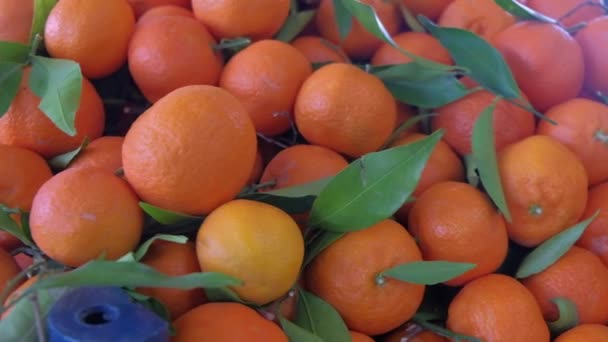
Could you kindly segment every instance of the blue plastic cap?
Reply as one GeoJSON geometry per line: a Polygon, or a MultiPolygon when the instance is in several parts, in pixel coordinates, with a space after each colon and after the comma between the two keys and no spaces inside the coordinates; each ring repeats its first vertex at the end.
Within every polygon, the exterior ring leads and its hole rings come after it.
{"type": "Polygon", "coordinates": [[[123,341],[134,342],[164,342],[169,341],[169,328],[167,322],[143,306],[133,302],[125,291],[116,287],[81,287],[68,292],[53,305],[47,317],[47,322],[50,342],[89,342],[106,341],[119,342],[123,341]]]}

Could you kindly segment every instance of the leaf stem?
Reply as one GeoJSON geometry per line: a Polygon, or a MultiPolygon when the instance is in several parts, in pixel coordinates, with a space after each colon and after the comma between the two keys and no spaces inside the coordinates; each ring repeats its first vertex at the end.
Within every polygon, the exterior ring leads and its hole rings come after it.
{"type": "Polygon", "coordinates": [[[258,137],[265,141],[273,144],[283,149],[288,148],[289,146],[280,142],[261,133],[257,133],[257,137],[258,137]]]}

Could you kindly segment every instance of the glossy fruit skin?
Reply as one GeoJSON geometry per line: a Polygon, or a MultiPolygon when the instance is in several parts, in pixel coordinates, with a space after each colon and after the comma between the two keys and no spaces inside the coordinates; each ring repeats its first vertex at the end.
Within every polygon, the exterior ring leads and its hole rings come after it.
{"type": "Polygon", "coordinates": [[[196,239],[196,249],[200,267],[207,272],[221,272],[242,280],[245,284],[231,288],[243,299],[261,305],[266,304],[286,294],[296,282],[304,258],[304,241],[300,230],[295,221],[286,213],[271,205],[250,200],[238,199],[224,204],[209,214],[199,229],[196,239]]]}
{"type": "Polygon", "coordinates": [[[450,304],[448,310],[447,328],[457,333],[480,338],[485,341],[500,342],[520,341],[525,342],[550,342],[549,330],[544,320],[541,312],[532,294],[518,281],[508,276],[496,274],[490,274],[472,281],[463,287],[450,304]]]}
{"type": "Polygon", "coordinates": [[[236,303],[208,303],[199,306],[186,313],[174,322],[175,327],[177,334],[171,338],[171,342],[210,341],[241,341],[264,342],[287,342],[288,339],[284,332],[275,324],[259,315],[255,310],[242,304],[236,303]]]}
{"type": "Polygon", "coordinates": [[[591,186],[608,180],[608,106],[596,101],[580,98],[575,98],[552,107],[544,113],[546,117],[554,121],[557,126],[541,119],[537,126],[536,133],[551,136],[574,152],[584,165],[591,186]]]}
{"type": "MultiPolygon", "coordinates": [[[[151,267],[164,274],[172,276],[181,276],[202,271],[201,270],[197,259],[195,246],[191,241],[183,244],[160,240],[155,240],[141,262],[151,267]]],[[[155,298],[161,302],[169,311],[171,319],[174,320],[178,318],[183,314],[199,305],[203,304],[206,300],[205,290],[200,288],[188,290],[183,290],[171,288],[138,288],[137,291],[141,293],[155,298]]]]}
{"type": "Polygon", "coordinates": [[[219,86],[231,93],[241,101],[249,113],[257,132],[271,137],[285,132],[291,128],[293,107],[298,92],[303,83],[312,73],[311,64],[301,52],[289,44],[276,40],[261,40],[250,45],[232,57],[223,70],[219,82],[219,86]]]}
{"type": "Polygon", "coordinates": [[[489,41],[496,35],[516,23],[516,18],[510,14],[492,0],[453,0],[445,9],[442,13],[437,22],[441,27],[453,27],[468,30],[489,41]]]}
{"type": "Polygon", "coordinates": [[[455,0],[401,0],[401,3],[406,6],[409,11],[416,16],[419,15],[423,15],[427,17],[432,20],[436,20],[446,8],[446,7],[455,0]]]}
{"type": "Polygon", "coordinates": [[[311,263],[305,271],[306,288],[332,305],[341,315],[349,329],[361,332],[371,336],[386,333],[396,328],[411,318],[421,303],[425,288],[424,286],[387,278],[382,285],[378,285],[377,274],[385,270],[403,263],[421,261],[422,256],[414,240],[404,227],[392,220],[384,220],[366,229],[348,233],[320,253],[311,263]],[[397,301],[401,305],[394,305],[397,301]]]}
{"type": "Polygon", "coordinates": [[[287,18],[289,12],[290,4],[290,0],[260,0],[252,1],[230,0],[192,0],[192,6],[195,17],[203,23],[218,40],[240,37],[248,37],[254,40],[268,39],[274,36],[279,30],[287,18]]]}
{"type": "Polygon", "coordinates": [[[89,167],[96,167],[103,168],[111,172],[117,172],[122,166],[122,159],[121,154],[124,137],[118,136],[103,136],[93,141],[69,164],[68,168],[89,167]]]}
{"type": "Polygon", "coordinates": [[[557,306],[550,301],[559,297],[568,299],[576,305],[580,323],[590,323],[605,324],[608,320],[608,269],[595,254],[582,248],[574,246],[556,262],[543,271],[523,280],[523,283],[536,298],[547,321],[556,321],[559,317],[557,306]]]}
{"type": "Polygon", "coordinates": [[[29,39],[32,24],[34,0],[4,0],[0,2],[0,41],[19,42],[17,43],[27,44],[29,39]]]}
{"type": "Polygon", "coordinates": [[[75,116],[75,123],[76,135],[70,136],[59,129],[38,107],[41,99],[31,91],[28,85],[32,67],[25,67],[23,77],[18,92],[7,112],[0,119],[0,144],[19,146],[36,152],[46,158],[50,158],[75,149],[81,144],[85,137],[94,140],[101,136],[104,129],[105,114],[102,100],[93,85],[87,79],[83,78],[80,104],[75,116]]]}
{"type": "Polygon", "coordinates": [[[202,85],[194,85],[177,89],[157,102],[136,120],[127,133],[123,144],[122,157],[125,176],[143,201],[171,210],[194,215],[207,214],[222,204],[232,200],[246,184],[255,160],[256,150],[256,137],[253,125],[245,108],[236,98],[221,88],[202,85]],[[171,144],[164,143],[171,140],[171,144]]]}
{"type": "MultiPolygon", "coordinates": [[[[495,99],[495,95],[488,91],[482,90],[473,93],[437,109],[438,115],[431,118],[432,130],[445,129],[443,139],[461,156],[466,156],[472,152],[472,137],[473,129],[477,120],[484,110],[490,106],[495,99]]],[[[493,112],[493,128],[496,149],[500,150],[507,145],[517,142],[534,134],[535,122],[533,114],[505,100],[500,100],[493,112]]]]}
{"type": "Polygon", "coordinates": [[[545,0],[528,0],[526,5],[534,10],[559,21],[559,23],[567,28],[571,27],[580,23],[587,22],[597,17],[601,16],[605,12],[598,6],[584,6],[577,9],[576,8],[586,2],[592,2],[598,4],[602,1],[598,0],[593,0],[589,1],[585,0],[563,0],[559,1],[545,0]],[[565,15],[574,10],[575,12],[565,18],[565,15]]]}
{"type": "Polygon", "coordinates": [[[157,17],[166,16],[174,16],[183,17],[194,18],[193,12],[189,9],[182,7],[174,5],[164,5],[162,6],[154,7],[147,11],[137,19],[136,25],[136,29],[140,25],[149,19],[157,17]]]}
{"type": "Polygon", "coordinates": [[[132,6],[134,13],[137,18],[141,18],[144,14],[156,8],[166,6],[173,6],[180,7],[186,9],[191,9],[191,0],[128,0],[129,4],[132,6]]]}
{"type": "Polygon", "coordinates": [[[608,329],[605,325],[599,324],[581,324],[563,333],[554,340],[554,342],[602,342],[608,340],[608,329]]]}
{"type": "Polygon", "coordinates": [[[299,185],[319,180],[323,178],[334,176],[348,166],[348,162],[339,154],[329,149],[323,147],[312,145],[294,145],[283,150],[276,155],[268,164],[264,170],[260,182],[263,183],[274,181],[275,185],[264,189],[265,191],[299,185]]]}
{"type": "Polygon", "coordinates": [[[588,181],[584,166],[570,150],[553,138],[541,135],[534,135],[504,148],[498,155],[498,165],[503,189],[512,220],[507,226],[510,239],[524,246],[532,247],[538,245],[558,233],[577,223],[584,211],[587,198],[588,181]]]}
{"type": "MultiPolygon", "coordinates": [[[[367,59],[372,56],[374,52],[383,42],[367,31],[357,20],[353,19],[351,29],[348,35],[343,39],[341,39],[335,17],[335,10],[332,0],[321,0],[316,14],[315,21],[316,26],[321,36],[326,39],[342,47],[342,48],[351,59],[367,59]]],[[[401,25],[401,21],[397,7],[393,3],[381,0],[362,0],[361,2],[369,5],[373,7],[384,26],[386,30],[391,36],[397,33],[401,25]]]]}
{"type": "Polygon", "coordinates": [[[492,44],[499,50],[511,69],[516,82],[535,108],[542,112],[555,105],[573,98],[577,96],[582,88],[584,75],[584,63],[582,50],[578,43],[563,29],[556,25],[530,21],[524,21],[511,26],[496,35],[492,40],[492,44]]]}
{"type": "MultiPolygon", "coordinates": [[[[429,34],[420,32],[404,32],[394,36],[393,39],[401,48],[415,55],[446,65],[452,65],[453,61],[448,51],[436,38],[429,34]]],[[[403,64],[411,62],[412,59],[387,43],[384,43],[376,50],[371,60],[371,65],[403,64]]]]}
{"type": "Polygon", "coordinates": [[[358,157],[364,154],[377,150],[386,142],[395,126],[397,116],[396,103],[392,95],[380,80],[374,76],[366,73],[353,65],[340,63],[334,63],[324,66],[314,72],[303,84],[296,99],[295,108],[295,123],[300,132],[309,143],[326,147],[343,154],[353,157],[358,157]]]}
{"type": "Polygon", "coordinates": [[[71,59],[79,63],[83,74],[88,78],[95,79],[107,76],[119,69],[127,59],[127,48],[135,27],[135,17],[132,9],[126,0],[61,0],[51,11],[46,22],[44,33],[45,46],[50,55],[55,58],[71,59]],[[108,20],[112,21],[112,25],[107,25],[108,20]]]}
{"type": "Polygon", "coordinates": [[[576,243],[577,246],[584,248],[593,252],[600,257],[604,264],[608,267],[608,181],[594,186],[589,189],[588,198],[585,210],[582,217],[587,218],[595,214],[596,211],[600,210],[598,215],[585,230],[582,236],[576,243]]]}
{"type": "Polygon", "coordinates": [[[475,264],[475,268],[445,283],[451,286],[461,286],[472,280],[496,271],[504,261],[508,250],[508,237],[504,218],[495,208],[490,199],[483,193],[467,183],[449,181],[435,184],[429,188],[418,197],[413,206],[409,216],[408,226],[412,234],[418,241],[424,260],[463,262],[475,264]]]}
{"type": "Polygon", "coordinates": [[[305,35],[297,37],[290,44],[303,53],[310,63],[339,62],[346,63],[348,62],[348,58],[343,50],[339,46],[332,43],[319,36],[309,35],[305,35]]]}
{"type": "Polygon", "coordinates": [[[194,19],[181,16],[161,16],[148,18],[139,23],[129,44],[128,55],[128,62],[129,70],[135,82],[144,95],[150,102],[154,103],[174,90],[189,85],[217,85],[223,68],[223,58],[219,52],[213,50],[216,41],[200,22],[194,19]]]}
{"type": "Polygon", "coordinates": [[[140,240],[143,226],[143,213],[138,204],[138,198],[127,183],[107,170],[96,168],[66,169],[45,182],[34,198],[30,215],[30,226],[33,240],[46,255],[63,264],[76,267],[99,257],[104,253],[107,260],[115,260],[134,249],[140,240]]]}
{"type": "Polygon", "coordinates": [[[585,81],[584,79],[585,88],[593,92],[601,91],[604,94],[608,94],[608,67],[605,62],[604,57],[608,51],[605,46],[608,46],[608,38],[605,33],[608,29],[608,16],[603,16],[589,22],[585,27],[576,33],[575,38],[578,43],[581,47],[584,59],[585,69],[585,81]]]}

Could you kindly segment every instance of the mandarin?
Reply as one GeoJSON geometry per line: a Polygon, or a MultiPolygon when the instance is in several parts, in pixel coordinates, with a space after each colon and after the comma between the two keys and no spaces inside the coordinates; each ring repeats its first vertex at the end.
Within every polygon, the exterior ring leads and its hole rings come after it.
{"type": "Polygon", "coordinates": [[[575,37],[577,42],[581,47],[584,59],[585,69],[585,76],[584,83],[586,88],[593,92],[600,92],[605,95],[608,94],[608,66],[605,61],[605,57],[608,53],[606,46],[608,46],[608,35],[605,34],[608,32],[608,16],[603,16],[589,22],[586,26],[576,33],[575,37]]]}
{"type": "Polygon", "coordinates": [[[308,59],[310,63],[315,63],[338,62],[347,63],[349,60],[342,48],[319,36],[307,35],[297,37],[290,44],[297,49],[308,59]]]}
{"type": "Polygon", "coordinates": [[[563,333],[554,340],[554,342],[603,342],[608,341],[608,327],[604,325],[600,324],[581,324],[563,333]]]}
{"type": "Polygon", "coordinates": [[[444,10],[438,20],[439,26],[458,28],[467,30],[489,41],[498,33],[516,23],[516,18],[510,14],[501,7],[493,0],[454,0],[444,10]]]}
{"type": "Polygon", "coordinates": [[[0,41],[6,41],[27,44],[29,40],[32,23],[34,0],[4,0],[0,2],[0,41]]]}
{"type": "Polygon", "coordinates": [[[585,230],[582,236],[576,243],[577,246],[590,250],[600,257],[608,268],[608,182],[593,186],[589,189],[586,207],[582,217],[591,217],[596,211],[600,210],[598,215],[595,219],[585,230]]]}
{"type": "MultiPolygon", "coordinates": [[[[453,62],[448,50],[442,45],[438,39],[427,33],[419,32],[404,32],[394,36],[393,39],[396,44],[403,49],[413,54],[433,61],[439,63],[452,66],[453,62]]],[[[412,59],[398,50],[388,43],[383,43],[375,52],[371,59],[371,65],[399,64],[410,63],[412,59]]]]}
{"type": "Polygon", "coordinates": [[[122,158],[121,154],[122,150],[122,145],[124,141],[124,137],[118,136],[104,136],[94,140],[84,148],[68,166],[69,168],[90,167],[96,167],[103,168],[111,172],[116,172],[122,167],[122,158]]]}

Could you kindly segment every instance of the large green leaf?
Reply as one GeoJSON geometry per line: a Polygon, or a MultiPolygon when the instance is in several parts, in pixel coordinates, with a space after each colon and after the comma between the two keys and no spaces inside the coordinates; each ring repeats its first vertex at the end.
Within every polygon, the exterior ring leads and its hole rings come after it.
{"type": "Polygon", "coordinates": [[[482,112],[475,123],[472,134],[472,157],[479,173],[480,179],[485,189],[489,196],[502,213],[507,221],[511,222],[511,217],[505,197],[500,177],[497,160],[493,124],[493,112],[499,99],[496,97],[495,101],[482,112]]]}
{"type": "Polygon", "coordinates": [[[520,1],[514,0],[495,0],[496,3],[504,9],[513,15],[521,19],[528,20],[538,20],[555,24],[557,24],[557,21],[538,12],[537,12],[521,3],[520,1]]]}
{"type": "Polygon", "coordinates": [[[310,216],[310,223],[313,227],[336,232],[345,232],[363,229],[391,216],[405,203],[417,185],[427,161],[443,134],[443,131],[437,131],[428,137],[416,142],[382,151],[368,154],[356,160],[336,176],[321,192],[313,204],[310,216]]]}
{"type": "Polygon", "coordinates": [[[39,109],[61,130],[65,133],[71,136],[76,135],[75,120],[75,115],[80,103],[80,99],[83,79],[79,64],[73,61],[60,59],[54,59],[32,55],[31,59],[33,68],[29,78],[29,85],[33,92],[41,98],[39,109]]]}
{"type": "Polygon", "coordinates": [[[307,244],[306,257],[305,255],[304,266],[308,265],[316,256],[336,241],[342,237],[347,233],[340,232],[322,231],[318,236],[307,244]]]}
{"type": "Polygon", "coordinates": [[[282,316],[279,315],[279,321],[283,330],[288,337],[290,342],[324,342],[321,338],[299,326],[293,323],[282,316]]]}
{"type": "Polygon", "coordinates": [[[316,12],[315,10],[308,10],[306,11],[298,12],[294,14],[289,15],[285,23],[275,38],[277,40],[288,42],[292,41],[310,22],[313,19],[316,12]]]}
{"type": "Polygon", "coordinates": [[[334,12],[335,10],[334,18],[338,27],[339,36],[341,40],[345,38],[351,31],[353,22],[353,18],[347,7],[344,4],[344,0],[333,0],[334,12]]]}
{"type": "Polygon", "coordinates": [[[23,72],[23,68],[21,64],[13,62],[4,62],[0,61],[0,118],[7,112],[18,92],[21,83],[23,72]]]}
{"type": "Polygon", "coordinates": [[[34,40],[36,35],[43,35],[44,30],[47,18],[50,12],[55,5],[58,0],[34,0],[34,12],[30,34],[30,43],[34,40]]]}
{"type": "Polygon", "coordinates": [[[304,184],[275,190],[265,192],[247,193],[238,197],[242,198],[262,202],[278,207],[288,213],[293,214],[308,212],[312,207],[313,202],[317,196],[334,177],[328,177],[320,180],[304,184]]]}
{"type": "Polygon", "coordinates": [[[387,88],[397,100],[412,105],[424,108],[437,108],[457,100],[471,93],[456,77],[450,74],[447,74],[442,76],[420,81],[413,80],[383,81],[387,88]]]}
{"type": "Polygon", "coordinates": [[[89,143],[89,138],[85,137],[79,147],[73,150],[60,155],[56,156],[49,160],[49,165],[55,170],[62,170],[67,168],[71,163],[77,157],[85,150],[89,143]]]}
{"type": "Polygon", "coordinates": [[[161,208],[145,202],[139,202],[139,206],[143,209],[143,211],[151,217],[156,221],[164,225],[202,221],[203,217],[194,216],[165,209],[161,208]]]}
{"type": "Polygon", "coordinates": [[[599,215],[600,211],[598,210],[589,218],[569,228],[554,236],[537,247],[523,260],[516,274],[516,278],[525,278],[541,272],[551,266],[569,250],[583,234],[585,230],[595,219],[599,215]]]}
{"type": "Polygon", "coordinates": [[[0,41],[0,63],[11,62],[20,64],[23,68],[23,64],[27,61],[29,53],[29,46],[16,42],[0,41]]]}
{"type": "Polygon", "coordinates": [[[469,76],[475,80],[481,85],[493,92],[503,97],[512,99],[520,97],[520,92],[510,69],[500,53],[485,40],[470,31],[456,28],[439,27],[424,16],[419,19],[423,24],[449,51],[456,64],[467,68],[470,72],[469,76]]]}
{"type": "Polygon", "coordinates": [[[435,285],[441,283],[446,282],[459,276],[476,267],[476,264],[441,261],[422,261],[420,262],[412,262],[395,266],[380,273],[380,277],[388,277],[415,284],[430,285],[435,285]]]}
{"type": "Polygon", "coordinates": [[[304,290],[299,289],[298,303],[296,309],[295,323],[299,326],[307,330],[313,334],[319,337],[324,341],[340,342],[342,341],[346,342],[351,341],[351,338],[348,329],[338,312],[329,304],[320,298],[313,294],[304,290]]]}

